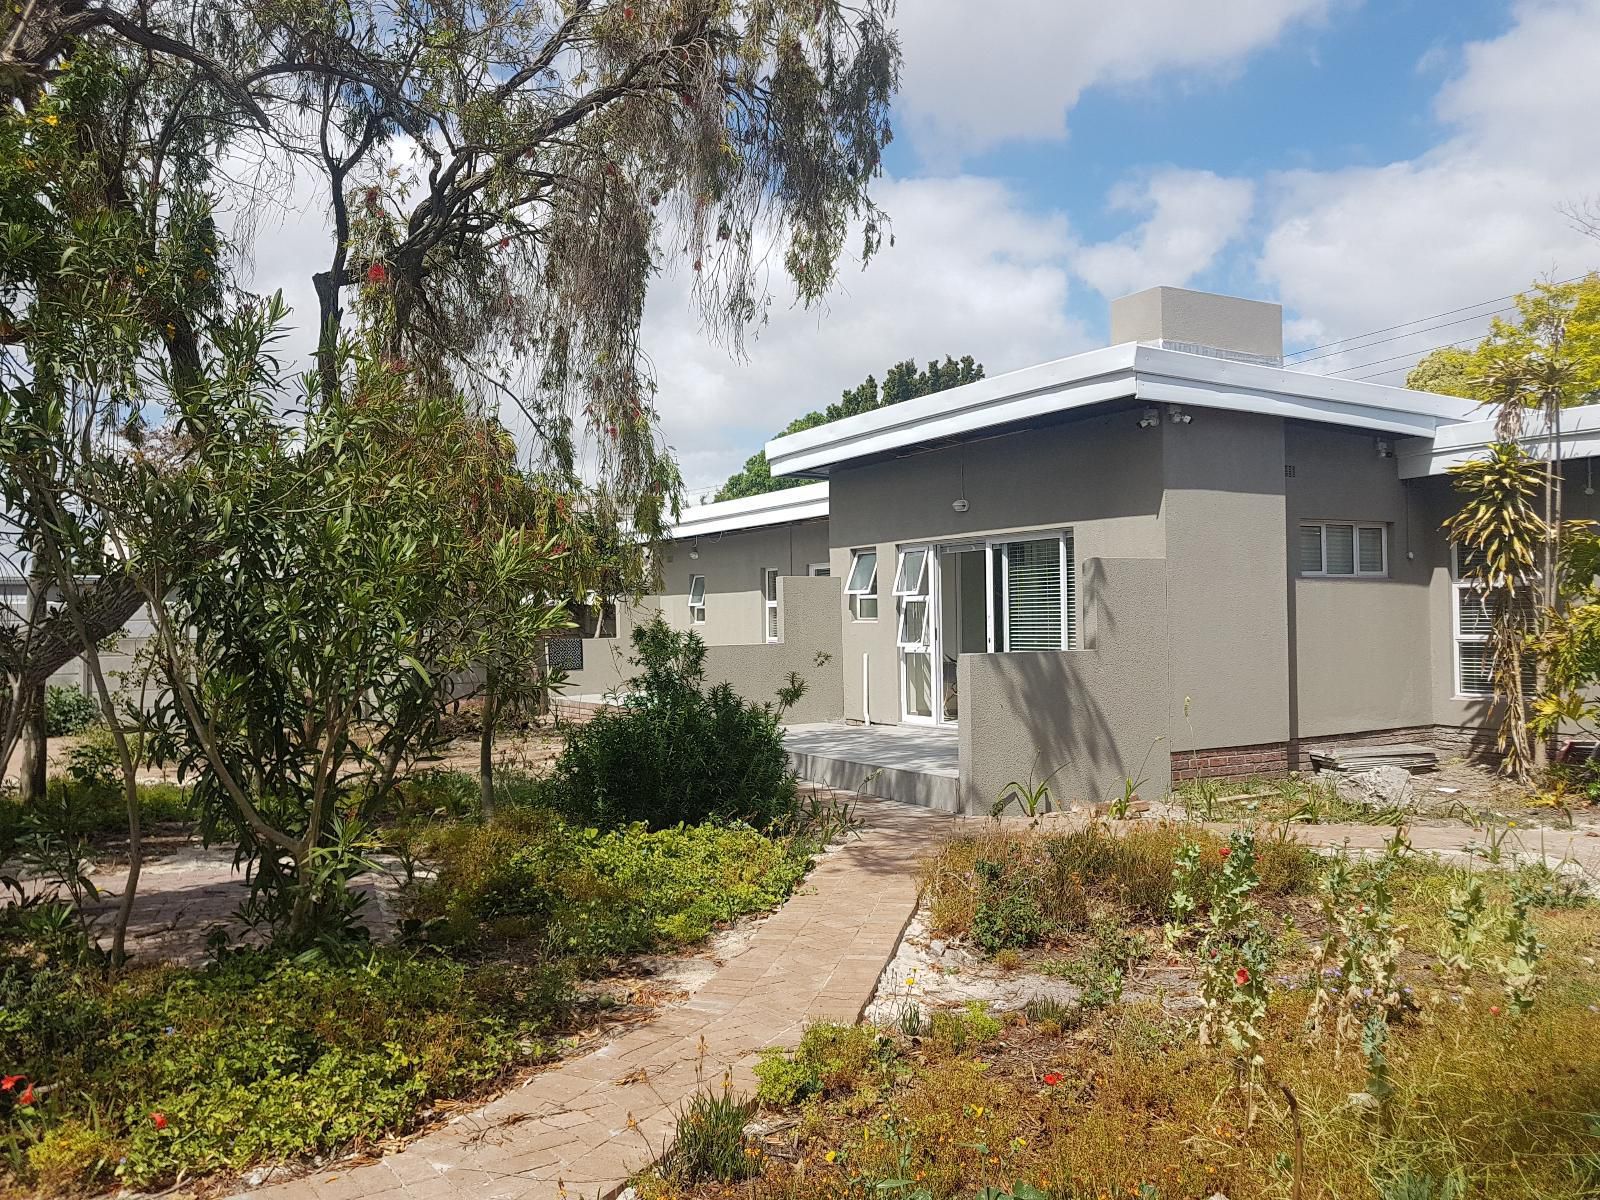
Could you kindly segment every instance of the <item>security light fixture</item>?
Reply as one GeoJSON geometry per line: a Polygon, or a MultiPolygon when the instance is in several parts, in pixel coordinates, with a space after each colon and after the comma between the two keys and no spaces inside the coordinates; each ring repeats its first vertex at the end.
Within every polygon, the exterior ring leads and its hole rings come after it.
{"type": "Polygon", "coordinates": [[[969,503],[967,499],[963,498],[958,498],[952,502],[952,509],[958,513],[964,513],[968,511],[969,507],[969,503]]]}
{"type": "Polygon", "coordinates": [[[1173,424],[1189,424],[1192,420],[1192,415],[1185,412],[1180,409],[1174,407],[1169,410],[1169,417],[1173,424]]]}
{"type": "Polygon", "coordinates": [[[1138,422],[1138,428],[1151,428],[1159,425],[1159,414],[1156,408],[1149,407],[1145,409],[1138,422]]]}
{"type": "Polygon", "coordinates": [[[700,551],[697,543],[691,546],[689,553],[689,558],[692,560],[698,560],[700,557],[700,551]]]}

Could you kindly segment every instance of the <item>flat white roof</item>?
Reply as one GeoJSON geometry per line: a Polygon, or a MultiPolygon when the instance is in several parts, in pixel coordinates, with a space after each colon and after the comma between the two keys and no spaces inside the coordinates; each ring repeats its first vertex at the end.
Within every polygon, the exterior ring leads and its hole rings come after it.
{"type": "MultiPolygon", "coordinates": [[[[1484,450],[1495,440],[1493,417],[1480,417],[1472,420],[1441,426],[1433,436],[1409,438],[1397,442],[1395,449],[1401,479],[1445,474],[1450,467],[1481,457],[1484,450]]],[[[1600,456],[1600,403],[1563,409],[1560,415],[1560,461],[1600,456]]],[[[1544,425],[1537,415],[1530,413],[1521,443],[1534,457],[1545,458],[1549,453],[1544,425]]]]}
{"type": "Polygon", "coordinates": [[[765,450],[773,475],[824,474],[834,465],[1120,399],[1249,412],[1349,426],[1403,436],[1431,436],[1438,427],[1467,420],[1478,410],[1476,403],[1459,398],[1191,353],[1140,343],[1124,343],[1008,373],[771,440],[765,450]]]}
{"type": "Polygon", "coordinates": [[[667,536],[675,540],[738,530],[750,529],[828,517],[828,483],[820,482],[792,487],[756,496],[716,502],[685,509],[667,536]]]}

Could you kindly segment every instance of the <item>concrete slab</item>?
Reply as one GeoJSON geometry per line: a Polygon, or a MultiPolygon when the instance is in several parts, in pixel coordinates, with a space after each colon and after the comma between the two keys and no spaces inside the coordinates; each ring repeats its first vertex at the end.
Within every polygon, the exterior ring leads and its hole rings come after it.
{"type": "Polygon", "coordinates": [[[959,747],[957,730],[951,727],[872,726],[826,723],[790,725],[785,729],[785,743],[797,774],[805,781],[927,807],[946,813],[959,810],[959,747]]]}

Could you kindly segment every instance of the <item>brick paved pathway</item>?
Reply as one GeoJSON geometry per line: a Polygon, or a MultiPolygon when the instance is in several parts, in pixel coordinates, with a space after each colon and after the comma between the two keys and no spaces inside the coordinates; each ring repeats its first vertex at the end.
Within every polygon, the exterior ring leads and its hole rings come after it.
{"type": "MultiPolygon", "coordinates": [[[[630,1175],[648,1165],[670,1141],[677,1111],[697,1090],[721,1087],[725,1071],[738,1093],[754,1091],[753,1064],[761,1047],[794,1044],[809,1021],[858,1021],[915,908],[917,861],[966,821],[890,802],[860,799],[857,809],[869,822],[862,838],[825,855],[800,892],[758,928],[749,944],[686,1002],[599,1049],[533,1077],[528,1083],[373,1164],[324,1170],[246,1193],[252,1200],[587,1200],[616,1195],[630,1175]]],[[[1516,830],[1503,849],[1525,857],[1570,858],[1591,871],[1600,870],[1600,839],[1577,834],[1516,830]]],[[[1377,851],[1392,831],[1382,826],[1291,826],[1290,835],[1309,844],[1377,851]]],[[[1456,855],[1483,836],[1461,828],[1415,827],[1409,833],[1417,851],[1456,855]]],[[[1210,826],[1223,835],[1232,826],[1210,826]]]]}
{"type": "Polygon", "coordinates": [[[761,1047],[794,1045],[805,1025],[814,1020],[857,1021],[916,907],[916,861],[956,825],[951,818],[893,803],[861,799],[857,810],[868,822],[862,836],[823,857],[798,894],[756,930],[751,941],[687,1002],[594,1052],[551,1069],[485,1106],[375,1163],[342,1170],[334,1168],[246,1193],[254,1200],[500,1200],[610,1197],[635,1172],[648,1164],[670,1138],[680,1104],[700,1087],[719,1088],[726,1070],[741,1094],[756,1086],[751,1068],[761,1047]]]}

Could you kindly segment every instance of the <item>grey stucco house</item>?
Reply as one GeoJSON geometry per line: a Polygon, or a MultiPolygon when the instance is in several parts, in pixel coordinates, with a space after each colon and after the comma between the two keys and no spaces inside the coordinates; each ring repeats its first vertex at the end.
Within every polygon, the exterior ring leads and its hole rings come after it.
{"type": "MultiPolygon", "coordinates": [[[[773,473],[818,481],[775,494],[688,509],[661,559],[662,592],[619,614],[615,638],[585,640],[571,691],[600,694],[620,679],[629,624],[653,612],[705,636],[711,673],[752,696],[768,696],[792,669],[812,686],[794,720],[924,729],[956,764],[936,802],[984,811],[1009,780],[1058,771],[1057,795],[1101,800],[1141,772],[1155,793],[1177,778],[1296,770],[1317,743],[1406,739],[1466,752],[1492,743],[1484,622],[1473,591],[1462,586],[1440,524],[1453,506],[1445,468],[1483,448],[1491,423],[1468,400],[1284,369],[1279,306],[1160,287],[1112,303],[1112,345],[779,438],[766,446],[773,473]]],[[[1600,448],[1600,408],[1572,410],[1562,453],[1581,471],[1600,448]]],[[[1600,516],[1591,489],[1568,488],[1569,515],[1600,516]]]]}

